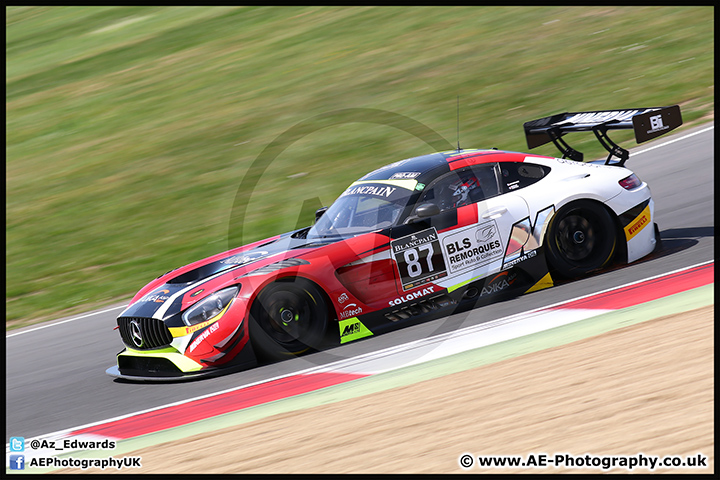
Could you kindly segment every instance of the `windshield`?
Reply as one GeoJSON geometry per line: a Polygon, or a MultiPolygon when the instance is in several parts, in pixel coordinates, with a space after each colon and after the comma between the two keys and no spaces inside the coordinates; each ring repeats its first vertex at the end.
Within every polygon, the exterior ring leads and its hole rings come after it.
{"type": "Polygon", "coordinates": [[[339,197],[310,230],[306,238],[323,238],[331,236],[352,236],[389,227],[397,222],[414,189],[399,185],[400,181],[389,184],[371,182],[360,184],[353,184],[339,197]]]}

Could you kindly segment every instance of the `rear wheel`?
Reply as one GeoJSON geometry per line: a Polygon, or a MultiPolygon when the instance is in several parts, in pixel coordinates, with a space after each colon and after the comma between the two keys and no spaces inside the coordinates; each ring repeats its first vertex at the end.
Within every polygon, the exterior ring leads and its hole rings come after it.
{"type": "Polygon", "coordinates": [[[608,264],[614,256],[617,242],[616,228],[613,219],[606,209],[596,202],[581,200],[567,205],[559,210],[554,217],[548,231],[548,258],[550,265],[556,274],[568,278],[579,277],[608,264]]]}
{"type": "Polygon", "coordinates": [[[253,303],[250,313],[250,335],[254,350],[260,359],[273,361],[291,357],[320,347],[325,335],[328,322],[327,306],[321,291],[310,282],[302,279],[294,279],[290,281],[281,281],[271,284],[264,288],[253,303]]]}

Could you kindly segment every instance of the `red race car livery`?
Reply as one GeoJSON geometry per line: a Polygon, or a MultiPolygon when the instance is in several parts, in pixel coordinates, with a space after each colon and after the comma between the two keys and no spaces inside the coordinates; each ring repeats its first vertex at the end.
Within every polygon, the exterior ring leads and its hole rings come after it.
{"type": "Polygon", "coordinates": [[[525,123],[529,148],[552,141],[564,152],[562,158],[496,150],[461,150],[435,153],[396,162],[369,173],[350,185],[329,208],[317,211],[315,225],[233,249],[164,274],[141,289],[117,319],[125,349],[117,355],[118,364],[107,370],[109,375],[132,380],[177,380],[235,370],[352,341],[553,285],[554,277],[578,278],[614,262],[633,262],[654,251],[657,235],[650,188],[623,165],[629,154],[607,138],[608,129],[634,128],[639,142],[672,130],[682,123],[678,106],[645,109],[567,113],[525,123]],[[593,131],[610,153],[606,161],[587,162],[560,138],[570,131],[593,131]]]}

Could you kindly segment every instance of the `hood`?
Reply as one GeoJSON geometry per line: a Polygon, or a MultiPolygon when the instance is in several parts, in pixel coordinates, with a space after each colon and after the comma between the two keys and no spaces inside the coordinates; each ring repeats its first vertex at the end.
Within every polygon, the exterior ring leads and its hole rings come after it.
{"type": "Polygon", "coordinates": [[[119,316],[124,317],[128,316],[164,319],[179,312],[221,288],[223,283],[277,261],[295,257],[308,248],[314,248],[336,242],[340,239],[327,240],[320,243],[316,240],[307,240],[300,235],[307,229],[303,229],[260,241],[218,254],[166,273],[148,284],[135,295],[130,304],[119,316]]]}

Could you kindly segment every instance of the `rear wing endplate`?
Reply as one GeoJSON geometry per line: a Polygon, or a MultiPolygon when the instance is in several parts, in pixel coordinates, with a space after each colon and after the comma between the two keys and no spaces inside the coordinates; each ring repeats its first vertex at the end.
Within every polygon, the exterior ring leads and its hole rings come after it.
{"type": "Polygon", "coordinates": [[[637,143],[641,143],[653,139],[669,132],[682,125],[682,120],[679,105],[673,106],[618,110],[563,113],[524,123],[524,128],[529,150],[552,141],[561,152],[564,158],[583,162],[583,154],[570,147],[561,137],[569,132],[592,131],[609,154],[605,164],[610,164],[610,160],[614,155],[620,160],[611,164],[622,166],[629,157],[629,152],[615,144],[607,135],[607,130],[622,129],[633,129],[637,143]]]}

